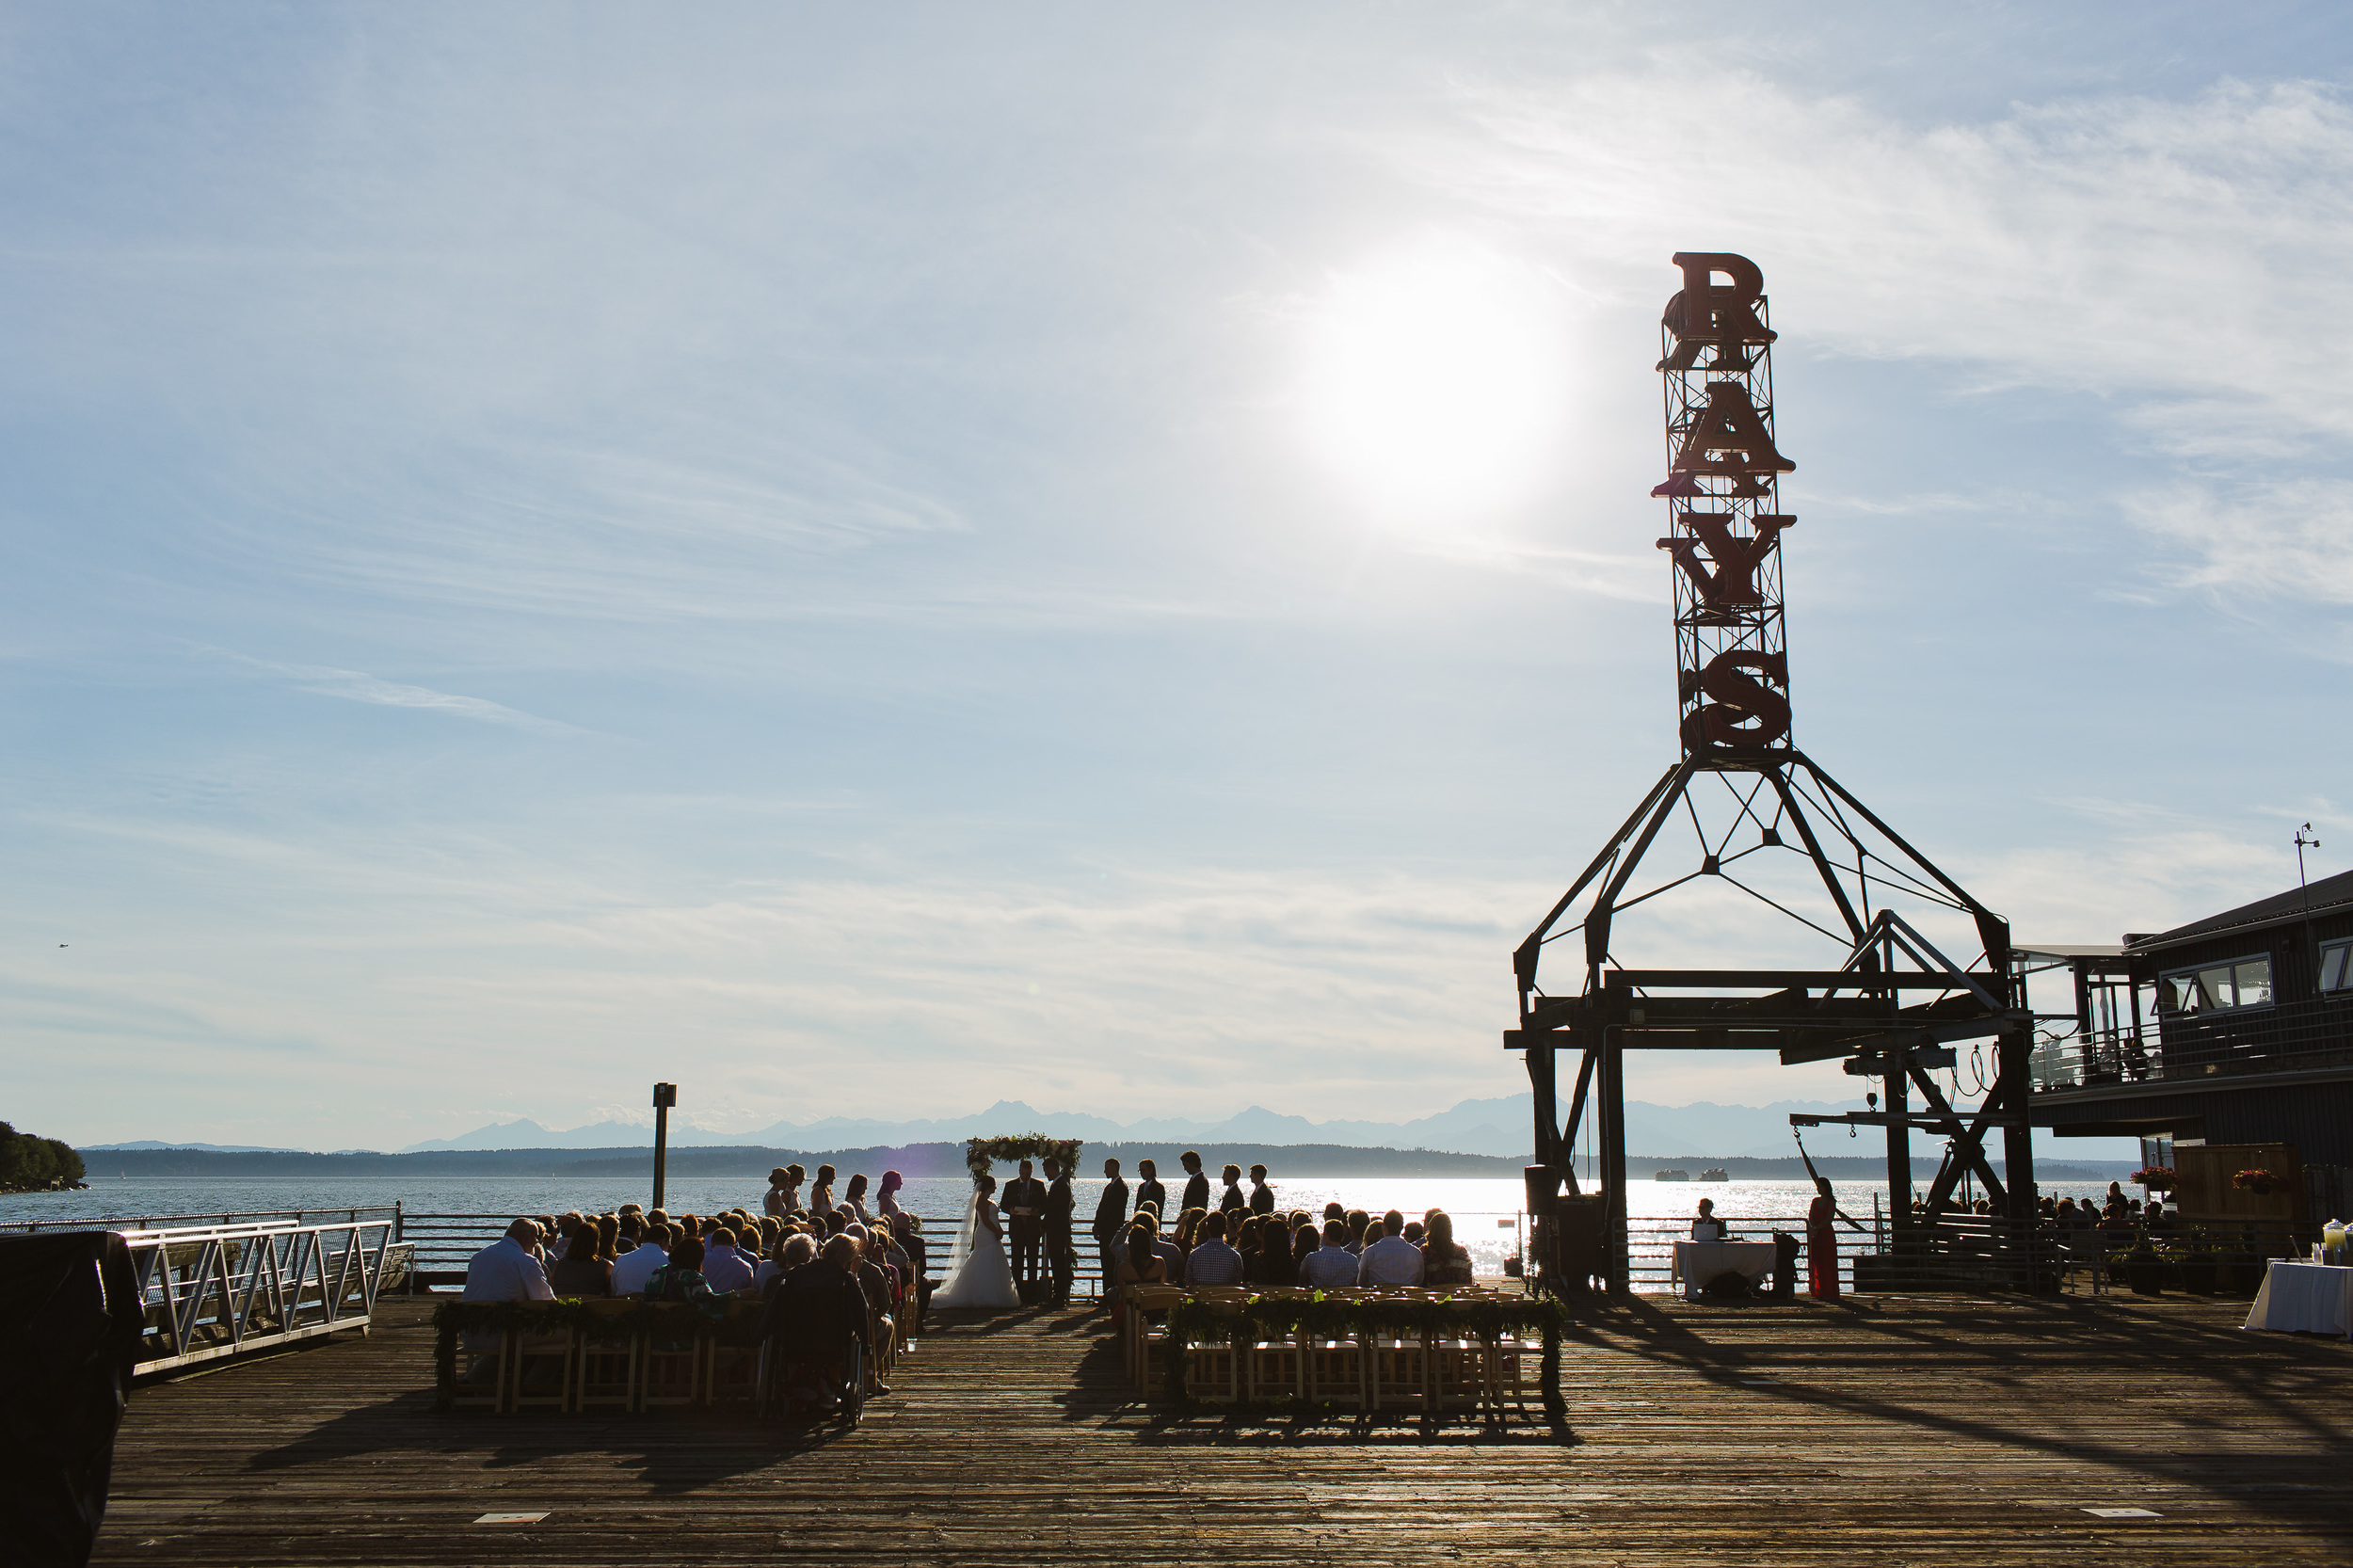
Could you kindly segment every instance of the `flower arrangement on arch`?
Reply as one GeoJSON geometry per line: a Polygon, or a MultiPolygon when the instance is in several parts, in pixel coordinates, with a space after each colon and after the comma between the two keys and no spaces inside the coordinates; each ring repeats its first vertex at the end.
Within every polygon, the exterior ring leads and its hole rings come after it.
{"type": "Polygon", "coordinates": [[[2275,1187],[2282,1184],[2282,1179],[2276,1173],[2259,1167],[2240,1170],[2233,1176],[2233,1186],[2261,1194],[2268,1193],[2275,1187]]]}

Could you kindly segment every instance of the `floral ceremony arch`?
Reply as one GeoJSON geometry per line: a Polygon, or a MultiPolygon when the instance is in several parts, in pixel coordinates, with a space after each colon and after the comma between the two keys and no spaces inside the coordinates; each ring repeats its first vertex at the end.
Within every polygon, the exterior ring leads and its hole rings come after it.
{"type": "Polygon", "coordinates": [[[964,1158],[976,1185],[980,1177],[989,1174],[995,1161],[1014,1162],[1025,1158],[1055,1160],[1065,1176],[1076,1177],[1080,1152],[1084,1144],[1080,1140],[1051,1138],[1039,1133],[967,1140],[964,1158]]]}

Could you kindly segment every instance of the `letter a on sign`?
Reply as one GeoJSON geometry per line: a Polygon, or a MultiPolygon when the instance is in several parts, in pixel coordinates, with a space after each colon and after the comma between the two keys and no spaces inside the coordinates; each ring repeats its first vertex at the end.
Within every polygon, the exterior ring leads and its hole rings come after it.
{"type": "Polygon", "coordinates": [[[1762,475],[1794,471],[1795,463],[1778,454],[1758,412],[1740,385],[1732,381],[1710,382],[1708,405],[1697,417],[1671,467],[1674,474],[1762,475]]]}

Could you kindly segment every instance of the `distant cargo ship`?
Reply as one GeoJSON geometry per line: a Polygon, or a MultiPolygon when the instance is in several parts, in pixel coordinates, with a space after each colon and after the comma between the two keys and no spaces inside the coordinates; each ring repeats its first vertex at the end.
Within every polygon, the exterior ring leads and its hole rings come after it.
{"type": "Polygon", "coordinates": [[[1653,1179],[1657,1181],[1687,1181],[1690,1179],[1688,1172],[1682,1169],[1661,1169],[1655,1172],[1653,1179]]]}
{"type": "Polygon", "coordinates": [[[1714,1167],[1702,1172],[1700,1180],[1709,1182],[1724,1182],[1729,1180],[1727,1170],[1721,1167],[1714,1167]]]}

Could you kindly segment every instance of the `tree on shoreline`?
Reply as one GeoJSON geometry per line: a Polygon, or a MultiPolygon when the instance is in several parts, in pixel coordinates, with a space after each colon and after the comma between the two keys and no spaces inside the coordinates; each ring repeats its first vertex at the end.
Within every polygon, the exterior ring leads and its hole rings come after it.
{"type": "Polygon", "coordinates": [[[0,1121],[0,1191],[12,1192],[39,1191],[80,1184],[85,1175],[84,1161],[78,1152],[61,1141],[18,1132],[8,1124],[0,1121]]]}

